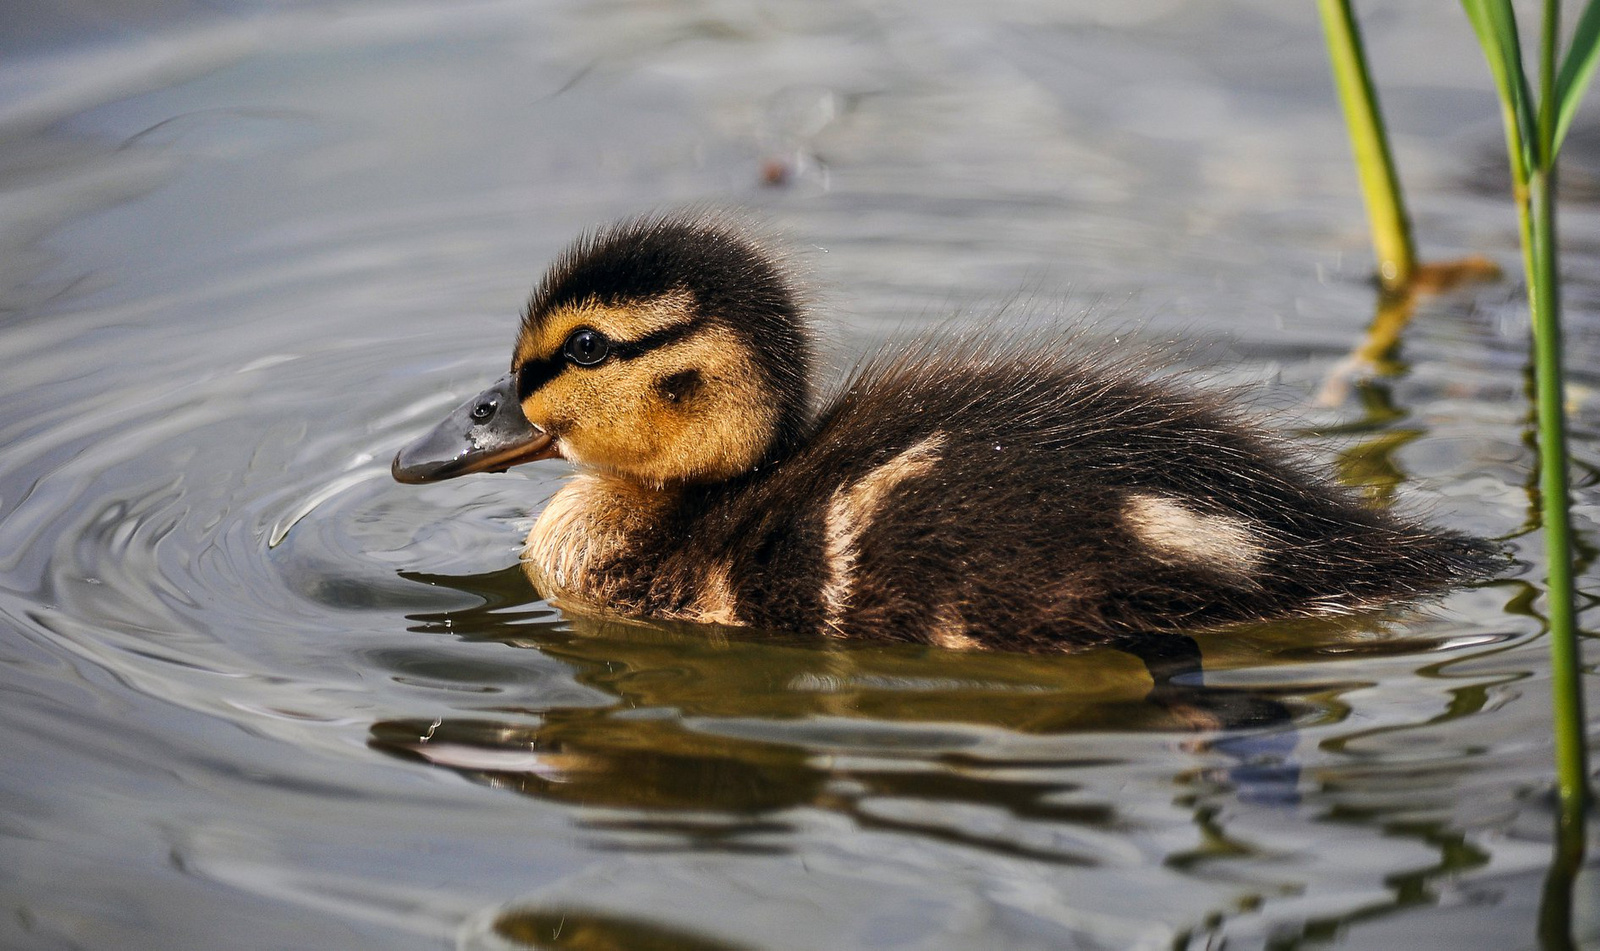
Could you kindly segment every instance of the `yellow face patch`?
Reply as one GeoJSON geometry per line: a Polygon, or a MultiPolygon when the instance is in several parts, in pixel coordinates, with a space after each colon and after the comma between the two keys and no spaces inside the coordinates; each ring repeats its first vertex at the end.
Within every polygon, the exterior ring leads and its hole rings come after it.
{"type": "Polygon", "coordinates": [[[657,331],[693,322],[696,316],[693,296],[688,290],[679,290],[644,300],[619,304],[603,304],[596,301],[587,301],[578,305],[563,306],[543,315],[535,325],[525,323],[514,352],[513,367],[558,354],[570,334],[581,328],[593,329],[616,341],[635,340],[657,331]]]}
{"type": "Polygon", "coordinates": [[[523,397],[522,406],[527,419],[556,436],[562,455],[574,462],[652,486],[730,478],[756,465],[771,443],[776,423],[776,403],[746,344],[737,334],[696,316],[691,295],[684,291],[637,303],[610,305],[591,303],[556,310],[522,333],[514,365],[543,364],[549,375],[523,397]],[[594,366],[580,366],[560,357],[571,334],[586,329],[603,334],[611,343],[609,356],[594,366]],[[652,337],[663,342],[639,352],[628,345],[652,337]]]}

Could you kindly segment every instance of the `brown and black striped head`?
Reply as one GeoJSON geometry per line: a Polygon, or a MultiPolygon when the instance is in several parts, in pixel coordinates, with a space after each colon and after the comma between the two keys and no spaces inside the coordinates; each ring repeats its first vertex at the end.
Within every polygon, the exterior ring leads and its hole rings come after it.
{"type": "Polygon", "coordinates": [[[458,455],[445,467],[422,457],[438,458],[439,448],[409,454],[433,435],[403,450],[394,467],[397,479],[421,482],[555,455],[650,486],[725,480],[746,473],[788,452],[800,438],[810,414],[810,344],[785,268],[740,228],[713,217],[667,215],[629,221],[581,238],[558,259],[530,299],[513,356],[510,376],[457,411],[456,430],[477,420],[485,435],[468,440],[494,446],[479,466],[458,455]],[[490,434],[495,424],[528,430],[522,436],[490,434]]]}

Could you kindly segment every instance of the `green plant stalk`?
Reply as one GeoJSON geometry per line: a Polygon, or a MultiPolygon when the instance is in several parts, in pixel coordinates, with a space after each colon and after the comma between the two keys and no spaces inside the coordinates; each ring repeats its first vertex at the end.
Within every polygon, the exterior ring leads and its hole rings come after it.
{"type": "MultiPolygon", "coordinates": [[[[1568,830],[1581,828],[1588,795],[1580,646],[1577,635],[1568,495],[1557,234],[1556,177],[1558,111],[1555,92],[1559,7],[1557,0],[1545,0],[1541,36],[1539,143],[1534,152],[1542,166],[1529,180],[1529,200],[1534,238],[1534,270],[1530,274],[1530,303],[1534,333],[1537,401],[1540,430],[1542,503],[1548,562],[1553,711],[1556,736],[1556,758],[1563,824],[1568,830]]],[[[1571,845],[1582,855],[1584,835],[1570,836],[1571,845]]]]}
{"type": "Polygon", "coordinates": [[[1408,286],[1417,265],[1410,220],[1405,208],[1375,90],[1370,77],[1361,36],[1349,0],[1318,0],[1335,81],[1343,108],[1369,218],[1380,281],[1385,291],[1396,292],[1408,286]]]}
{"type": "MultiPolygon", "coordinates": [[[[1547,603],[1552,671],[1552,689],[1557,773],[1564,825],[1580,823],[1588,792],[1579,647],[1576,633],[1567,478],[1568,464],[1565,431],[1561,333],[1558,296],[1553,169],[1536,173],[1528,183],[1530,228],[1534,236],[1529,291],[1534,326],[1535,393],[1539,435],[1541,512],[1548,564],[1547,603]]],[[[1581,835],[1573,840],[1582,847],[1581,835]]]]}
{"type": "MultiPolygon", "coordinates": [[[[1559,0],[1543,0],[1537,110],[1523,71],[1514,14],[1509,0],[1462,0],[1483,47],[1500,96],[1527,281],[1534,343],[1535,410],[1538,422],[1540,507],[1548,560],[1547,601],[1557,777],[1561,813],[1563,858],[1580,861],[1584,847],[1582,826],[1589,793],[1588,789],[1579,642],[1577,636],[1568,491],[1556,220],[1556,159],[1563,111],[1570,114],[1594,65],[1594,56],[1579,47],[1570,52],[1558,92],[1555,63],[1559,26],[1559,0]]],[[[1593,1],[1582,19],[1590,43],[1597,34],[1593,1]]]]}
{"type": "Polygon", "coordinates": [[[1525,275],[1528,286],[1531,325],[1537,335],[1539,322],[1536,316],[1534,297],[1535,276],[1538,271],[1535,259],[1535,233],[1530,194],[1530,178],[1533,172],[1527,165],[1514,111],[1509,104],[1503,104],[1502,115],[1506,131],[1514,203],[1517,209],[1520,243],[1525,275]]]}

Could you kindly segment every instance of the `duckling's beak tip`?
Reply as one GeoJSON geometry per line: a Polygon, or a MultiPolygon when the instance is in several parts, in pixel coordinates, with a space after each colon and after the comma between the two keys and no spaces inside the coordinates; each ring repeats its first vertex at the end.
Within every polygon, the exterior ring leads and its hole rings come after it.
{"type": "Polygon", "coordinates": [[[395,481],[404,484],[420,484],[430,481],[427,475],[410,466],[402,461],[406,451],[403,449],[397,453],[392,462],[391,469],[391,474],[395,481]]]}
{"type": "Polygon", "coordinates": [[[521,463],[556,457],[559,453],[551,434],[530,423],[524,416],[516,399],[514,379],[508,376],[459,406],[433,429],[400,449],[391,464],[391,474],[396,481],[405,484],[421,484],[449,479],[475,472],[502,472],[521,463]]]}

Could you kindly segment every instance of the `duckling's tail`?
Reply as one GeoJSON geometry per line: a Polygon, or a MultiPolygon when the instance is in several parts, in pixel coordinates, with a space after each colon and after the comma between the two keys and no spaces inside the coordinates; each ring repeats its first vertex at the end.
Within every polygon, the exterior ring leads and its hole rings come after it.
{"type": "Polygon", "coordinates": [[[1301,601],[1312,614],[1344,614],[1394,603],[1414,602],[1437,596],[1454,587],[1485,581],[1507,571],[1512,561],[1495,543],[1457,532],[1406,525],[1383,525],[1348,537],[1328,540],[1324,552],[1302,552],[1284,578],[1292,590],[1299,589],[1301,601]]]}

